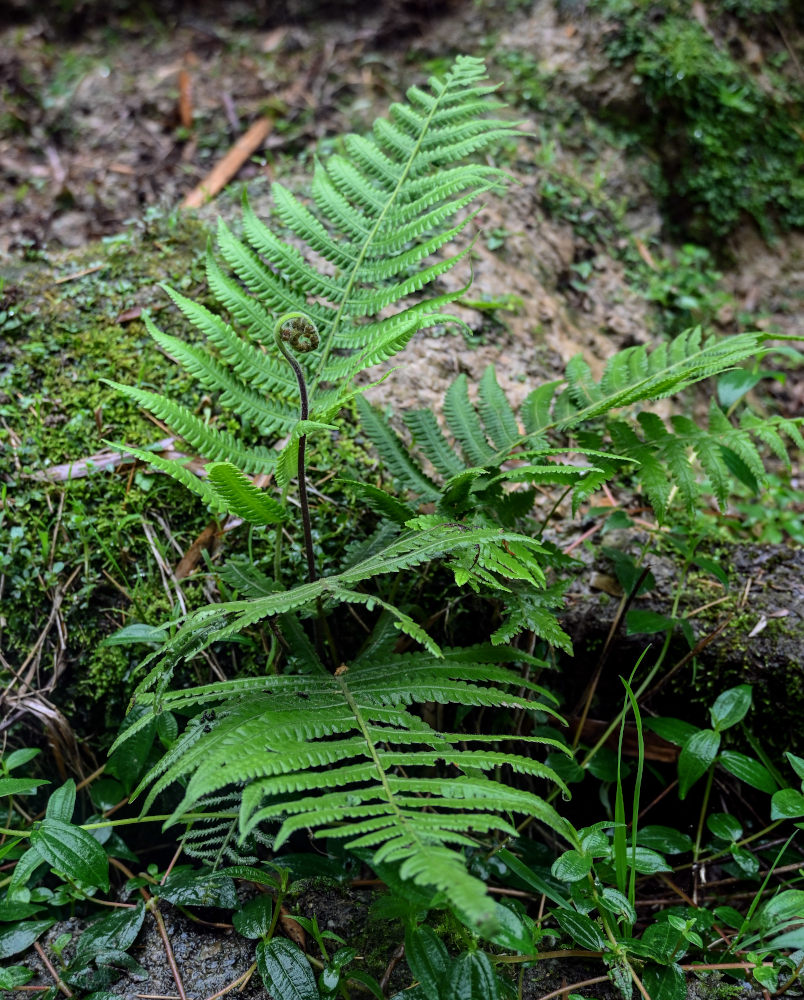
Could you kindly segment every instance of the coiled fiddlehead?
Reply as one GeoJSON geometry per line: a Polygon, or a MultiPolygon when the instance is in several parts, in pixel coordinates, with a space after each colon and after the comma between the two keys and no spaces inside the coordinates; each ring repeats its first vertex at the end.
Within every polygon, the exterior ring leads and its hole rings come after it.
{"type": "Polygon", "coordinates": [[[310,318],[302,313],[290,313],[280,318],[277,324],[281,340],[289,344],[296,353],[308,353],[316,349],[319,345],[319,337],[317,328],[310,318]]]}
{"type": "MultiPolygon", "coordinates": [[[[297,353],[309,353],[319,345],[319,336],[316,326],[306,314],[299,312],[292,312],[283,315],[277,321],[274,328],[274,336],[277,346],[293,370],[298,383],[300,395],[300,418],[303,422],[308,419],[309,405],[306,381],[301,366],[285,344],[289,344],[297,353]]],[[[302,434],[299,438],[298,447],[298,485],[308,571],[308,579],[312,584],[317,577],[312,539],[311,523],[307,493],[305,457],[306,447],[306,435],[302,434]]],[[[320,649],[320,641],[317,628],[316,644],[320,649]]]]}
{"type": "Polygon", "coordinates": [[[298,383],[300,395],[300,420],[308,420],[309,408],[307,387],[304,374],[298,362],[288,349],[287,344],[297,353],[308,353],[317,348],[319,344],[318,328],[306,314],[299,312],[292,312],[283,315],[276,322],[274,329],[274,338],[277,346],[293,370],[298,383]]]}

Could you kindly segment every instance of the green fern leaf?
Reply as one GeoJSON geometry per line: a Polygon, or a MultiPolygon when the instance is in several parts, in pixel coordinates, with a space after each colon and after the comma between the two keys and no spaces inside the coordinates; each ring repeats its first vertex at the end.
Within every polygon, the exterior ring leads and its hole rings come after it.
{"type": "Polygon", "coordinates": [[[417,410],[405,412],[403,419],[413,436],[416,443],[441,476],[448,478],[464,472],[464,466],[453,448],[442,433],[435,416],[431,410],[417,410]]]}
{"type": "Polygon", "coordinates": [[[254,524],[265,525],[280,523],[287,520],[288,514],[281,504],[271,498],[240,472],[238,468],[230,463],[211,463],[207,468],[210,485],[220,504],[228,513],[254,524]]]}
{"type": "Polygon", "coordinates": [[[451,432],[460,443],[469,462],[476,466],[486,466],[493,461],[495,456],[486,438],[477,413],[469,400],[468,391],[468,382],[465,375],[460,375],[452,384],[446,394],[444,405],[444,414],[451,432]]]}
{"type": "MultiPolygon", "coordinates": [[[[265,394],[287,400],[295,399],[298,390],[296,381],[286,364],[252,343],[237,335],[233,328],[210,310],[175,291],[167,285],[162,285],[164,289],[188,320],[218,348],[221,358],[253,389],[259,389],[265,394]]],[[[260,330],[265,338],[269,332],[260,330]]]]}
{"type": "Polygon", "coordinates": [[[130,446],[110,441],[103,442],[116,450],[130,455],[175,479],[192,492],[199,496],[209,506],[218,512],[225,509],[220,499],[205,481],[188,469],[185,464],[190,459],[180,460],[164,458],[148,450],[134,448],[130,446]]]}
{"type": "Polygon", "coordinates": [[[247,447],[240,444],[232,434],[212,428],[185,407],[175,403],[156,393],[103,379],[107,384],[136,402],[155,416],[173,428],[178,436],[188,443],[192,448],[207,459],[215,461],[231,461],[247,474],[263,474],[271,471],[276,461],[276,452],[261,446],[247,447]]]}
{"type": "Polygon", "coordinates": [[[514,412],[497,381],[494,366],[490,364],[485,371],[478,386],[479,403],[478,408],[484,424],[486,432],[499,450],[507,450],[513,448],[518,442],[520,435],[514,412]]]}
{"type": "Polygon", "coordinates": [[[443,491],[438,503],[438,514],[448,514],[459,517],[471,511],[472,505],[471,500],[473,492],[477,487],[477,479],[488,479],[486,470],[481,468],[470,468],[450,477],[444,485],[443,491]]]}
{"type": "Polygon", "coordinates": [[[415,511],[409,506],[390,494],[373,485],[349,480],[339,480],[340,483],[346,486],[353,492],[364,500],[367,505],[381,515],[402,526],[415,515],[415,511]]]}
{"type": "Polygon", "coordinates": [[[580,362],[567,364],[569,390],[577,411],[559,419],[558,426],[565,429],[635,403],[659,399],[679,392],[693,383],[731,368],[755,354],[758,347],[758,335],[742,334],[729,337],[703,339],[700,327],[678,335],[668,346],[663,344],[650,353],[644,346],[629,348],[614,355],[607,364],[599,385],[594,384],[587,366],[580,362]]]}
{"type": "Polygon", "coordinates": [[[380,453],[391,474],[399,479],[402,486],[413,491],[424,500],[436,500],[439,495],[438,487],[421,469],[410,456],[409,451],[399,438],[381,417],[375,409],[362,398],[358,398],[357,403],[362,428],[380,453]]]}

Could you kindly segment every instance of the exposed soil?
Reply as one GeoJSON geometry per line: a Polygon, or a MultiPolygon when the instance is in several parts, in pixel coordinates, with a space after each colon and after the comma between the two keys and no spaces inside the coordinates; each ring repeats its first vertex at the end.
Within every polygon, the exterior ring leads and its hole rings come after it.
{"type": "MultiPolygon", "coordinates": [[[[804,700],[801,650],[804,639],[804,549],[781,545],[740,545],[727,552],[713,554],[727,573],[729,589],[708,574],[693,572],[676,612],[690,622],[697,649],[698,667],[691,682],[689,646],[680,636],[653,688],[662,701],[646,698],[647,711],[660,707],[663,715],[683,717],[708,707],[720,691],[739,684],[754,684],[755,700],[751,725],[769,747],[778,744],[779,753],[786,749],[800,754],[804,748],[800,716],[804,700]]],[[[623,592],[615,577],[611,559],[599,552],[569,590],[567,605],[561,617],[564,629],[573,637],[577,659],[599,661],[609,630],[619,613],[623,592]]],[[[622,662],[636,662],[646,645],[645,635],[627,635],[626,623],[619,620],[618,633],[605,659],[595,710],[604,718],[617,706],[610,700],[622,694],[609,680],[620,672],[622,662]]],[[[649,552],[645,560],[655,581],[649,591],[638,596],[631,606],[638,610],[671,615],[672,595],[678,580],[678,562],[668,557],[649,552]]],[[[658,635],[645,660],[646,670],[659,652],[663,635],[658,635]]],[[[617,549],[616,531],[605,539],[606,544],[617,549]]]]}

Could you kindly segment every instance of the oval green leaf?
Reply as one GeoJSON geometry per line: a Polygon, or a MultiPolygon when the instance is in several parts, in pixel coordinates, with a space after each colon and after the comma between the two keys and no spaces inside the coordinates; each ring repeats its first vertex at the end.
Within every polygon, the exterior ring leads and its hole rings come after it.
{"type": "Polygon", "coordinates": [[[235,930],[244,937],[251,939],[258,939],[266,937],[271,925],[273,910],[273,901],[271,896],[267,894],[262,894],[245,903],[242,908],[233,914],[232,919],[235,930]]]}
{"type": "Polygon", "coordinates": [[[71,777],[61,786],[52,792],[47,803],[46,810],[47,818],[61,821],[69,824],[72,818],[76,797],[76,787],[75,782],[71,777]]]}
{"type": "Polygon", "coordinates": [[[261,942],[257,945],[256,956],[257,967],[265,987],[275,1000],[319,1000],[319,994],[314,975],[307,958],[299,948],[286,939],[274,938],[268,943],[261,942]]]}
{"type": "Polygon", "coordinates": [[[569,883],[576,882],[586,877],[592,866],[593,859],[591,854],[583,854],[575,850],[568,850],[558,857],[551,867],[551,875],[560,881],[569,883]]]}
{"type": "Polygon", "coordinates": [[[683,800],[694,783],[705,773],[715,760],[720,746],[720,734],[711,730],[700,730],[693,735],[682,748],[678,763],[679,785],[679,798],[683,800]]]}
{"type": "MultiPolygon", "coordinates": [[[[488,957],[481,951],[463,953],[453,965],[449,987],[448,1000],[496,1000],[500,998],[499,982],[488,957]]],[[[435,1000],[441,1000],[440,996],[435,1000]]]]}
{"type": "Polygon", "coordinates": [[[414,929],[409,929],[405,936],[405,957],[412,975],[418,980],[421,988],[428,1000],[440,1000],[444,990],[444,978],[450,963],[447,949],[441,940],[429,926],[421,926],[414,929]]]}
{"type": "Polygon", "coordinates": [[[650,730],[669,742],[682,747],[686,745],[690,738],[699,731],[695,726],[682,720],[673,718],[644,719],[645,728],[650,730]]]}
{"type": "Polygon", "coordinates": [[[116,910],[110,914],[91,923],[80,935],[71,966],[74,970],[90,964],[95,956],[109,952],[125,953],[137,938],[145,916],[145,905],[141,899],[134,907],[116,910]]]}
{"type": "Polygon", "coordinates": [[[692,849],[692,839],[686,834],[674,828],[658,825],[652,825],[640,829],[637,834],[637,843],[641,846],[667,854],[675,854],[684,853],[692,849]]]}
{"type": "Polygon", "coordinates": [[[0,959],[4,959],[25,951],[36,941],[39,936],[51,927],[55,923],[55,919],[45,919],[33,921],[26,921],[12,924],[0,931],[0,959]]]}
{"type": "Polygon", "coordinates": [[[554,915],[560,927],[580,946],[593,951],[603,951],[606,947],[606,943],[602,933],[595,922],[585,915],[571,910],[558,910],[554,915]]]}
{"type": "Polygon", "coordinates": [[[726,813],[713,813],[708,816],[706,822],[708,828],[714,836],[729,843],[739,840],[742,835],[742,827],[735,817],[726,813]]]}
{"type": "Polygon", "coordinates": [[[12,966],[5,969],[0,969],[0,991],[6,990],[10,991],[28,982],[34,975],[33,971],[23,966],[12,966]]]}
{"type": "Polygon", "coordinates": [[[716,700],[710,710],[710,715],[714,729],[719,732],[731,727],[741,721],[751,707],[752,695],[752,686],[746,684],[734,687],[722,693],[716,700]]]}
{"type": "Polygon", "coordinates": [[[804,913],[804,890],[794,889],[788,889],[780,892],[768,901],[761,911],[759,921],[764,933],[777,932],[782,929],[791,921],[801,920],[804,913]]]}
{"type": "Polygon", "coordinates": [[[52,868],[85,886],[96,886],[108,891],[109,887],[107,856],[101,845],[86,831],[78,827],[56,819],[46,818],[31,835],[31,844],[52,868]]]}
{"type": "Polygon", "coordinates": [[[629,846],[625,859],[627,865],[634,868],[639,874],[652,874],[672,870],[671,866],[667,863],[663,856],[655,851],[642,847],[638,847],[633,851],[629,846]]]}
{"type": "Polygon", "coordinates": [[[676,625],[676,619],[648,610],[631,609],[626,616],[626,634],[630,635],[637,634],[652,634],[669,631],[676,625]]]}
{"type": "Polygon", "coordinates": [[[686,1000],[687,994],[686,978],[683,971],[679,965],[675,963],[667,966],[655,965],[648,965],[645,969],[642,977],[645,988],[652,1000],[686,1000]]]}
{"type": "Polygon", "coordinates": [[[758,790],[772,795],[779,787],[768,769],[756,760],[736,751],[726,750],[720,755],[720,764],[723,768],[741,781],[758,790]]]}
{"type": "Polygon", "coordinates": [[[37,787],[50,783],[45,779],[17,778],[0,778],[0,797],[19,795],[26,795],[32,793],[37,787]]]}
{"type": "Polygon", "coordinates": [[[787,751],[785,755],[799,778],[804,780],[804,759],[796,755],[791,752],[787,751]]]}
{"type": "Polygon", "coordinates": [[[804,817],[804,795],[791,787],[779,791],[774,794],[771,801],[771,820],[804,817]]]}

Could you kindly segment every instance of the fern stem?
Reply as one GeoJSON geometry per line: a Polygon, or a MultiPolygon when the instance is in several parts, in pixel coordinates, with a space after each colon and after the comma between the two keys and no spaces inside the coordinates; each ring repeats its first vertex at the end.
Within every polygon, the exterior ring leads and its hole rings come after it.
{"type": "MultiPolygon", "coordinates": [[[[306,421],[309,416],[309,401],[305,376],[297,360],[286,347],[285,342],[289,343],[294,350],[300,353],[308,353],[319,346],[319,338],[316,326],[305,313],[293,312],[282,315],[275,324],[274,336],[277,346],[291,367],[298,383],[300,398],[300,421],[306,421]]],[[[306,433],[299,436],[297,471],[298,488],[309,584],[316,583],[317,577],[306,477],[306,433]]],[[[314,622],[314,640],[319,659],[324,660],[324,636],[330,649],[333,669],[338,662],[338,656],[333,637],[322,609],[320,596],[316,602],[317,613],[314,622]]],[[[275,574],[278,580],[278,568],[281,539],[280,534],[275,555],[275,574]]]]}
{"type": "Polygon", "coordinates": [[[540,527],[535,536],[538,539],[542,538],[544,532],[553,516],[557,511],[564,500],[574,487],[573,486],[569,486],[562,492],[544,518],[540,527]]]}
{"type": "Polygon", "coordinates": [[[306,483],[305,453],[306,449],[306,435],[302,435],[299,440],[298,463],[298,485],[303,527],[306,558],[308,567],[308,583],[314,583],[317,577],[312,537],[311,523],[306,483]]]}
{"type": "Polygon", "coordinates": [[[336,671],[336,678],[346,701],[353,713],[359,729],[366,742],[366,746],[376,769],[378,778],[381,785],[387,801],[396,815],[397,822],[402,826],[408,829],[412,840],[416,841],[420,850],[426,850],[426,846],[417,835],[415,830],[402,812],[397,803],[393,791],[388,782],[386,772],[377,752],[374,740],[365,722],[360,708],[342,675],[346,673],[346,667],[339,675],[336,671]]]}

